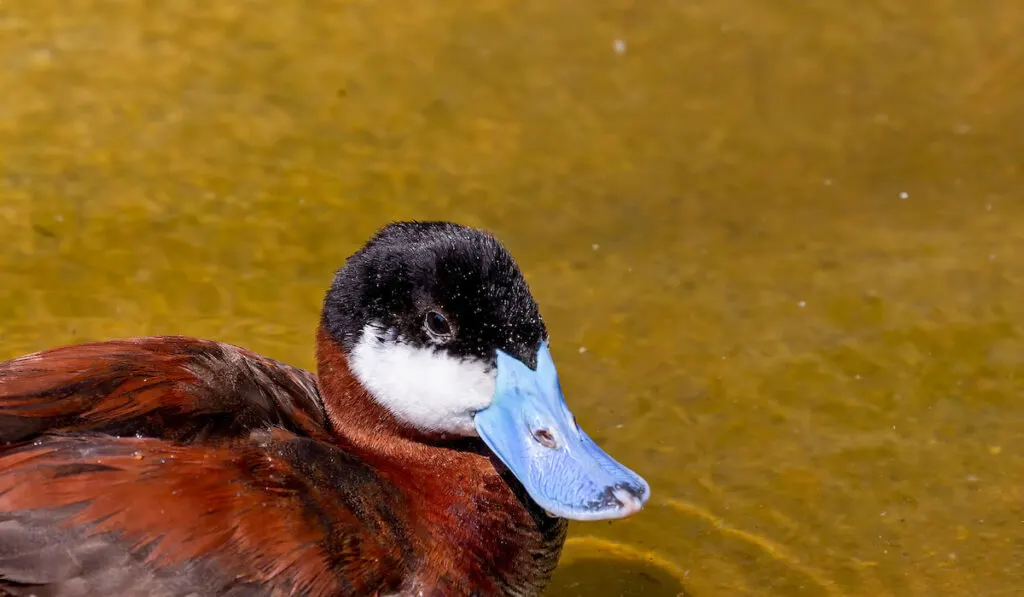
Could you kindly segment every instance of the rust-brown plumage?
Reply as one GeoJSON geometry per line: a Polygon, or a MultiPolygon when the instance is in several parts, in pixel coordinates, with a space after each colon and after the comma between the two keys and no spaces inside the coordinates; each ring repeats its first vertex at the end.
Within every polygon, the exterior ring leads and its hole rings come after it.
{"type": "Polygon", "coordinates": [[[179,337],[141,338],[58,348],[0,364],[0,594],[50,596],[326,596],[343,595],[537,595],[547,581],[564,540],[565,522],[542,514],[473,442],[415,440],[353,380],[343,351],[328,332],[320,330],[317,347],[320,387],[312,374],[222,343],[179,337]]]}
{"type": "Polygon", "coordinates": [[[603,520],[637,513],[650,494],[646,481],[605,454],[577,425],[561,392],[539,309],[516,262],[492,235],[445,222],[405,222],[384,227],[337,272],[325,298],[316,340],[317,375],[218,342],[181,337],[135,338],[58,348],[0,363],[0,596],[73,597],[538,597],[548,582],[565,539],[566,519],[603,520]]]}

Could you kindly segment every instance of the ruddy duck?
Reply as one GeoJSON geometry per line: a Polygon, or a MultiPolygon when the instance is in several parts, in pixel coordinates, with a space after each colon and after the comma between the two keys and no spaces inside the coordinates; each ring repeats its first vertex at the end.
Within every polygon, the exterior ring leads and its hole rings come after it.
{"type": "Polygon", "coordinates": [[[53,349],[0,363],[0,594],[52,596],[428,596],[540,596],[557,562],[569,520],[615,519],[637,513],[650,496],[646,481],[608,456],[580,429],[564,400],[539,309],[511,255],[490,234],[446,222],[407,222],[385,226],[338,271],[325,300],[316,342],[317,376],[225,343],[181,337],[153,337],[108,341],[53,349]]]}

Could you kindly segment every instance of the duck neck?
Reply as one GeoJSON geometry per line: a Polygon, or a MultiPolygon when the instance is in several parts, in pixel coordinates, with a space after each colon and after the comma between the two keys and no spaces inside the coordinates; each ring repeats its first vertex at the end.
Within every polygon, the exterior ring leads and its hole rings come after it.
{"type": "Polygon", "coordinates": [[[429,459],[429,447],[415,440],[411,433],[385,408],[374,399],[356,377],[349,366],[347,357],[342,348],[322,325],[317,333],[316,348],[318,381],[325,411],[331,426],[331,433],[340,445],[361,456],[375,460],[393,460],[399,457],[408,464],[424,459],[429,459]]]}
{"type": "Polygon", "coordinates": [[[479,595],[503,594],[538,595],[554,567],[565,539],[566,521],[549,517],[531,500],[510,473],[495,466],[480,440],[475,438],[452,441],[423,438],[407,428],[375,400],[352,373],[343,350],[323,326],[317,336],[318,379],[331,433],[338,445],[368,462],[409,499],[410,514],[424,524],[417,525],[426,535],[420,538],[422,549],[431,554],[423,561],[447,563],[441,568],[421,570],[416,582],[428,587],[441,587],[441,595],[470,595],[457,585],[468,579],[473,586],[490,586],[479,595]],[[464,551],[476,552],[476,558],[464,558],[464,551]],[[509,590],[498,590],[499,584],[509,590]]]}
{"type": "Polygon", "coordinates": [[[351,370],[345,352],[329,332],[322,326],[318,331],[316,343],[318,382],[331,433],[338,445],[380,467],[396,466],[406,473],[417,468],[459,465],[464,469],[471,468],[481,474],[500,476],[480,438],[449,438],[426,435],[401,422],[372,396],[351,370]]]}

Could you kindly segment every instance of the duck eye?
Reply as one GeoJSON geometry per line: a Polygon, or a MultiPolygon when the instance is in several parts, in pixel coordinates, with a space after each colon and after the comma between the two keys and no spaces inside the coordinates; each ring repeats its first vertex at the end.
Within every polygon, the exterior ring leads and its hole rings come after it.
{"type": "Polygon", "coordinates": [[[445,340],[449,339],[452,333],[451,327],[447,319],[441,314],[435,311],[428,311],[425,316],[424,324],[429,334],[440,340],[445,340]]]}

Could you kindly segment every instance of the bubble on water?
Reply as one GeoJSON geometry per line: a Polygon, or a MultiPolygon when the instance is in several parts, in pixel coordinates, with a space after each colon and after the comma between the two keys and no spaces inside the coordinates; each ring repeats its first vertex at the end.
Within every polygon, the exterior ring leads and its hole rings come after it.
{"type": "Polygon", "coordinates": [[[909,193],[904,191],[902,191],[898,195],[901,200],[904,200],[909,198],[909,193]]]}
{"type": "Polygon", "coordinates": [[[627,46],[625,40],[619,39],[613,40],[613,49],[616,54],[623,54],[627,51],[627,46]]]}
{"type": "Polygon", "coordinates": [[[799,307],[804,308],[806,305],[806,301],[799,301],[798,304],[799,307]]]}
{"type": "Polygon", "coordinates": [[[584,346],[580,346],[578,350],[579,354],[583,354],[587,352],[588,349],[584,346]]]}
{"type": "Polygon", "coordinates": [[[593,243],[591,246],[592,250],[597,251],[600,247],[601,246],[597,243],[593,243]]]}

